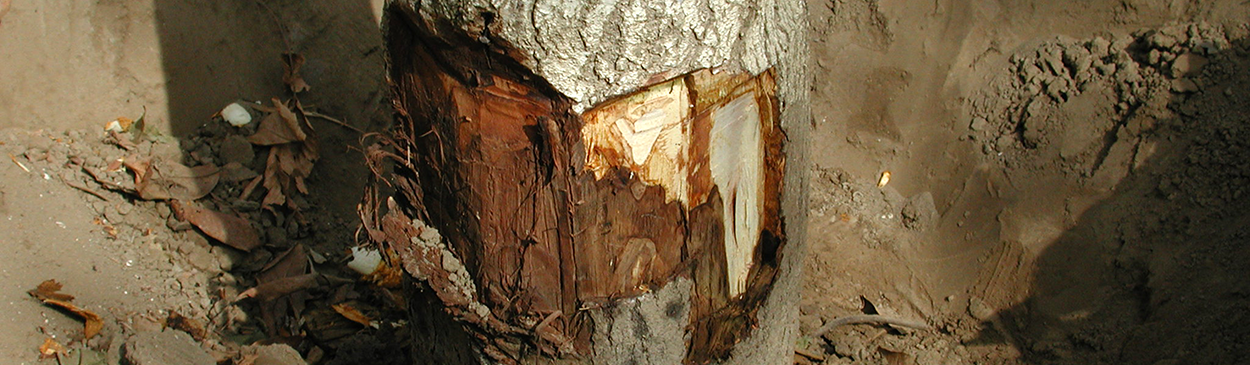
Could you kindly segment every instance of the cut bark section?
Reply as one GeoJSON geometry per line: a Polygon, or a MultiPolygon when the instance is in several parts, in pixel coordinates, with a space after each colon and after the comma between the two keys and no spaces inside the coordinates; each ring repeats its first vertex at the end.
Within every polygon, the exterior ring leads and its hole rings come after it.
{"type": "MultiPolygon", "coordinates": [[[[774,80],[770,71],[756,76],[719,70],[702,70],[661,82],[605,102],[579,115],[571,110],[573,103],[511,57],[507,46],[482,42],[441,20],[432,19],[401,2],[387,6],[386,31],[398,126],[389,140],[393,153],[370,154],[371,158],[391,157],[396,167],[383,179],[397,191],[386,207],[366,203],[363,215],[370,237],[391,247],[402,259],[405,270],[438,299],[413,302],[434,303],[462,325],[474,349],[499,362],[516,362],[535,357],[581,357],[592,353],[594,326],[589,313],[661,288],[680,276],[691,280],[686,362],[701,363],[724,358],[754,324],[757,310],[771,290],[785,236],[780,207],[784,159],[774,80]]],[[[452,361],[466,355],[433,348],[428,355],[452,361]]],[[[437,319],[420,319],[422,323],[444,323],[437,319]]]]}

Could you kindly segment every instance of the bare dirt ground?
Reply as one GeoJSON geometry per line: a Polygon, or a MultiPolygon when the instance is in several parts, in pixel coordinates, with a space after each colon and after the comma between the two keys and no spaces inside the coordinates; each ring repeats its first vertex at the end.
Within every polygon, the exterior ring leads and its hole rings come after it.
{"type": "MultiPolygon", "coordinates": [[[[809,2],[812,41],[814,165],[810,167],[810,228],[796,363],[983,363],[1239,363],[1250,361],[1246,224],[1250,98],[1250,6],[1234,1],[847,1],[809,2]]],[[[286,185],[292,203],[265,208],[268,185],[248,191],[249,183],[266,180],[274,147],[247,138],[259,127],[230,127],[213,114],[234,101],[292,100],[295,96],[284,83],[283,52],[300,53],[306,60],[300,74],[312,88],[296,96],[306,112],[331,116],[360,131],[381,131],[388,124],[376,1],[273,1],[237,2],[181,1],[68,3],[0,0],[0,105],[0,306],[0,363],[56,363],[38,352],[48,338],[69,349],[61,358],[88,364],[143,363],[144,347],[183,348],[208,360],[260,365],[258,345],[288,345],[310,363],[405,363],[391,292],[355,279],[343,266],[357,239],[355,209],[368,176],[358,149],[361,133],[318,117],[306,117],[317,152],[304,194],[286,185]],[[244,252],[233,238],[212,237],[164,199],[143,198],[134,171],[181,171],[177,165],[220,167],[219,178],[190,205],[242,218],[261,244],[244,252]],[[45,305],[27,293],[49,278],[60,282],[75,304],[101,317],[101,334],[85,340],[80,316],[45,305]],[[242,298],[247,288],[315,273],[318,281],[280,299],[242,298]],[[122,133],[132,146],[103,130],[106,122],[145,115],[149,136],[122,133]],[[357,308],[378,323],[358,325],[341,308],[357,308]],[[189,333],[189,337],[136,336],[165,328],[189,333]]],[[[168,187],[202,186],[203,180],[174,178],[168,187]]],[[[277,112],[263,107],[248,106],[258,121],[277,112]]]]}
{"type": "Polygon", "coordinates": [[[867,1],[836,1],[811,5],[817,131],[828,140],[812,168],[812,238],[802,310],[804,332],[846,315],[875,314],[927,324],[926,330],[876,325],[840,325],[807,344],[811,356],[800,361],[839,363],[1235,363],[1247,361],[1245,307],[1246,266],[1236,260],[1247,250],[1244,232],[1246,194],[1246,5],[1232,2],[935,2],[928,4],[867,1]],[[881,187],[880,176],[888,170],[890,181],[881,187]]]}

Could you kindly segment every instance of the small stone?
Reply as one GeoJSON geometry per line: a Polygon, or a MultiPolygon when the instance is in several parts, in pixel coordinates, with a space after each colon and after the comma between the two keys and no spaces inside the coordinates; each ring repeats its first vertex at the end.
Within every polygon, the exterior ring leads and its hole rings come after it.
{"type": "Polygon", "coordinates": [[[156,210],[159,216],[163,218],[167,218],[172,214],[171,209],[168,204],[161,203],[156,205],[156,210]]]}
{"type": "Polygon", "coordinates": [[[995,149],[999,151],[1006,151],[1013,145],[1015,140],[1011,134],[1001,134],[995,141],[995,149]]]}
{"type": "Polygon", "coordinates": [[[161,332],[148,332],[140,333],[130,337],[124,345],[124,351],[125,363],[132,365],[154,365],[175,364],[198,365],[216,365],[216,360],[205,351],[199,347],[189,335],[183,332],[174,330],[168,330],[161,332]]]}
{"type": "Polygon", "coordinates": [[[1166,63],[1171,62],[1177,58],[1177,54],[1170,52],[1162,52],[1160,55],[1160,59],[1161,63],[1166,63]]]}
{"type": "Polygon", "coordinates": [[[116,204],[116,209],[120,215],[127,215],[132,211],[133,211],[134,206],[130,204],[126,203],[121,203],[117,205],[116,204]]]}
{"type": "MultiPolygon", "coordinates": [[[[197,232],[188,232],[185,236],[185,242],[195,247],[208,248],[212,246],[207,237],[197,232]]],[[[187,253],[191,251],[179,251],[183,253],[187,253]]]]}
{"type": "Polygon", "coordinates": [[[248,313],[238,306],[236,305],[229,305],[226,310],[229,318],[231,322],[236,323],[244,323],[248,321],[249,317],[248,313]]]}
{"type": "Polygon", "coordinates": [[[1027,81],[1029,80],[1033,80],[1038,77],[1042,74],[1042,70],[1035,65],[1031,64],[1024,66],[1021,72],[1022,79],[1027,81]]]}
{"type": "Polygon", "coordinates": [[[107,210],[108,204],[102,201],[96,201],[90,204],[93,210],[99,214],[103,213],[107,210]]]}
{"type": "Polygon", "coordinates": [[[218,154],[223,163],[227,163],[236,162],[245,166],[250,164],[255,157],[252,145],[246,138],[240,135],[230,135],[221,142],[218,148],[218,154]]]}
{"type": "Polygon", "coordinates": [[[193,227],[189,222],[188,222],[177,219],[175,216],[171,215],[166,219],[166,224],[169,229],[176,232],[185,231],[193,227]]]}
{"type": "Polygon", "coordinates": [[[817,315],[804,315],[799,317],[800,330],[800,334],[810,334],[817,329],[818,329],[823,325],[823,321],[821,317],[817,315]]]}
{"type": "Polygon", "coordinates": [[[1176,45],[1176,39],[1172,37],[1161,32],[1155,32],[1148,37],[1148,42],[1152,45],[1158,48],[1163,49],[1170,49],[1176,45]]]}
{"type": "Polygon", "coordinates": [[[1172,91],[1179,93],[1191,93],[1199,91],[1199,87],[1193,80],[1186,78],[1180,78],[1173,81],[1171,87],[1172,91]]]}
{"type": "Polygon", "coordinates": [[[231,125],[237,127],[246,125],[252,122],[252,117],[249,111],[238,103],[231,103],[222,109],[219,113],[220,116],[231,125]]]}
{"type": "Polygon", "coordinates": [[[1039,85],[1035,84],[1030,84],[1025,87],[1024,91],[1026,95],[1036,95],[1041,91],[1041,87],[1039,85]]]}
{"type": "Polygon", "coordinates": [[[974,117],[970,124],[969,128],[974,131],[982,131],[989,127],[989,123],[985,118],[981,117],[974,117]]]}
{"type": "Polygon", "coordinates": [[[1087,45],[1087,49],[1095,56],[1100,58],[1105,56],[1109,54],[1109,49],[1111,45],[1110,41],[1109,41],[1099,36],[1089,41],[1087,45]]]}
{"type": "Polygon", "coordinates": [[[1043,59],[1048,68],[1053,75],[1058,76],[1067,75],[1068,72],[1062,61],[1063,54],[1061,50],[1056,50],[1053,52],[1047,53],[1043,59]]]}
{"type": "Polygon", "coordinates": [[[90,155],[85,157],[84,165],[91,167],[102,167],[106,165],[104,161],[103,157],[96,155],[90,155]]]}
{"type": "Polygon", "coordinates": [[[1201,70],[1208,62],[1207,58],[1191,53],[1185,53],[1185,54],[1178,56],[1173,62],[1170,69],[1170,76],[1176,78],[1194,75],[1201,71],[1201,70]]]}
{"type": "Polygon", "coordinates": [[[1049,82],[1046,86],[1046,94],[1050,97],[1057,102],[1062,102],[1067,99],[1063,96],[1066,94],[1063,82],[1056,80],[1055,81],[1049,82]]]}
{"type": "Polygon", "coordinates": [[[203,271],[211,273],[217,273],[221,271],[220,263],[218,262],[217,257],[206,248],[201,247],[191,248],[189,253],[186,256],[188,263],[192,266],[203,271]]]}
{"type": "Polygon", "coordinates": [[[994,309],[978,297],[974,296],[969,298],[969,312],[972,316],[974,318],[978,320],[985,321],[991,319],[994,315],[994,309]]]}
{"type": "Polygon", "coordinates": [[[257,365],[305,365],[307,364],[298,352],[287,344],[271,344],[258,347],[251,351],[245,350],[245,352],[250,352],[254,351],[255,357],[252,364],[257,365]]]}
{"type": "Polygon", "coordinates": [[[928,229],[936,226],[939,214],[936,209],[935,203],[932,194],[928,191],[915,195],[908,199],[901,211],[904,226],[911,229],[920,230],[928,229]]]}
{"type": "Polygon", "coordinates": [[[1117,66],[1113,63],[1103,63],[1097,67],[1098,73],[1104,76],[1109,76],[1115,73],[1117,66]]]}
{"type": "Polygon", "coordinates": [[[243,262],[243,253],[234,249],[223,246],[214,246],[209,250],[215,257],[222,271],[231,271],[237,263],[243,262]]]}
{"type": "Polygon", "coordinates": [[[104,212],[104,216],[107,221],[114,224],[122,222],[123,217],[118,210],[116,206],[110,206],[105,208],[104,212]]]}

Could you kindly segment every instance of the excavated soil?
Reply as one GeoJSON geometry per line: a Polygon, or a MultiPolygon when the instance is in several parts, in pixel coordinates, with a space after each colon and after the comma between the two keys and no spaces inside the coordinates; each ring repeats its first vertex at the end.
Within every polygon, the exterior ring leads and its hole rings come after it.
{"type": "MultiPolygon", "coordinates": [[[[1235,1],[915,1],[840,0],[809,3],[813,111],[808,200],[807,236],[800,317],[795,363],[941,364],[954,363],[1243,363],[1249,360],[1250,247],[1246,231],[1250,164],[1250,6],[1235,1]]],[[[191,358],[250,365],[265,351],[298,351],[309,364],[405,363],[403,311],[391,292],[343,267],[358,240],[356,208],[370,174],[362,162],[361,132],[382,131],[388,123],[378,22],[380,1],[95,3],[81,6],[0,0],[0,77],[9,87],[0,92],[0,304],[0,363],[57,363],[38,352],[48,338],[67,348],[62,363],[142,363],[138,349],[177,339],[191,358]],[[306,119],[319,153],[303,193],[289,191],[293,205],[263,206],[265,188],[249,191],[247,185],[270,168],[271,147],[246,138],[258,127],[233,127],[213,114],[230,102],[294,98],[284,85],[283,52],[303,54],[302,78],[313,87],[297,96],[305,112],[334,117],[352,129],[317,116],[306,119]],[[120,160],[134,156],[190,166],[221,166],[227,173],[194,206],[239,217],[256,231],[261,245],[246,251],[210,236],[162,199],[145,199],[124,186],[133,175],[120,160]],[[101,334],[85,340],[79,315],[42,304],[26,292],[51,278],[61,283],[76,305],[101,317],[101,334]],[[127,145],[102,129],[109,120],[143,114],[152,133],[127,145]],[[248,297],[245,291],[276,279],[313,275],[315,283],[270,292],[248,297]],[[191,336],[156,336],[166,326],[191,336]]],[[[258,121],[272,112],[249,107],[258,121]]]]}

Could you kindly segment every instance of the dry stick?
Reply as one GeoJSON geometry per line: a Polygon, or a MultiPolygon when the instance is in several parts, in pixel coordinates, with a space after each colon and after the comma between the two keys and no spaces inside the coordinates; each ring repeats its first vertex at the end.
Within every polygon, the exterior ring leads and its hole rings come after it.
{"type": "Polygon", "coordinates": [[[320,118],[334,123],[345,128],[347,128],[361,134],[365,133],[364,131],[356,127],[350,125],[342,121],[327,115],[315,112],[305,111],[304,114],[307,117],[311,117],[320,118]]]}
{"type": "Polygon", "coordinates": [[[25,166],[25,165],[18,161],[14,155],[12,154],[8,154],[8,155],[12,161],[16,164],[23,170],[28,173],[32,171],[31,170],[25,166]]]}
{"type": "Polygon", "coordinates": [[[68,186],[84,192],[94,196],[107,202],[112,202],[109,198],[105,196],[100,193],[83,186],[78,185],[70,182],[62,177],[61,180],[64,184],[68,186]]]}

